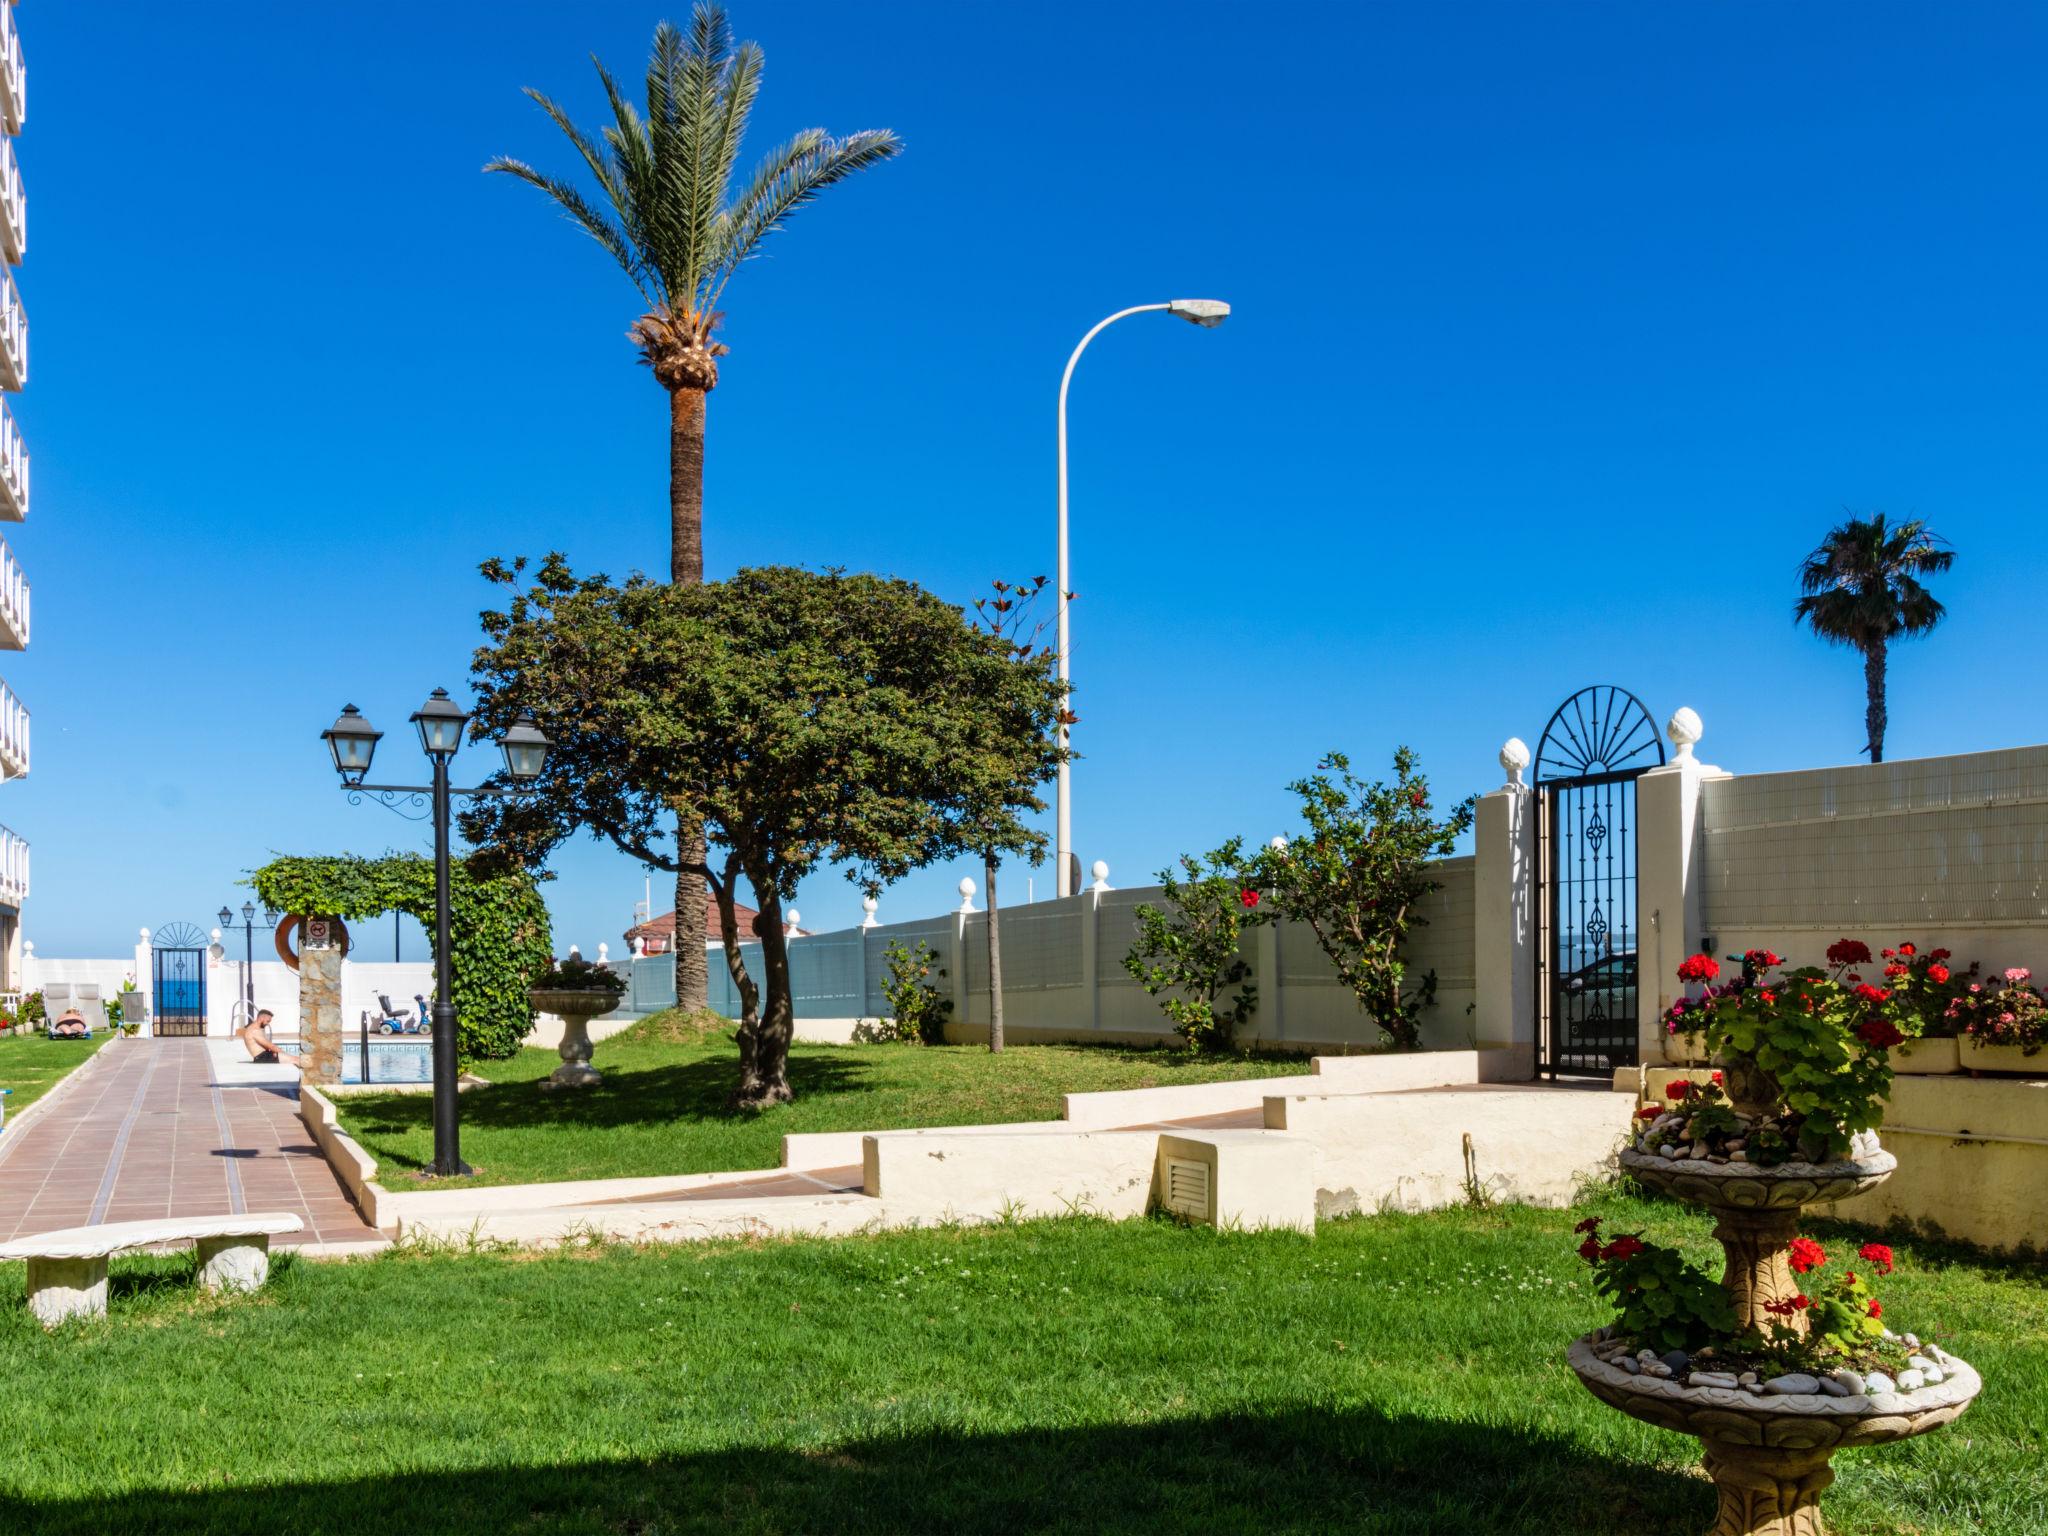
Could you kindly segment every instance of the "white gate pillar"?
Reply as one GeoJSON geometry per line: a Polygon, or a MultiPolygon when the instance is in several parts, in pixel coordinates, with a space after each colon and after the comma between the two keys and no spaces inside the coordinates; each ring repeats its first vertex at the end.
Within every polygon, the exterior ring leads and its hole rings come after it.
{"type": "Polygon", "coordinates": [[[1637,781],[1639,958],[1637,987],[1639,1059],[1648,1064],[1677,1059],[1658,1020],[1680,990],[1675,974],[1680,961],[1703,946],[1703,857],[1698,810],[1702,783],[1730,776],[1697,760],[1693,751],[1703,732],[1699,715],[1683,707],[1671,716],[1666,732],[1677,751],[1668,764],[1643,774],[1637,781]]]}
{"type": "Polygon", "coordinates": [[[1517,738],[1507,741],[1498,758],[1509,779],[1500,789],[1477,799],[1475,821],[1475,1038],[1481,1047],[1507,1048],[1512,1064],[1499,1075],[1505,1080],[1534,1077],[1536,1064],[1535,929],[1536,800],[1521,778],[1530,760],[1529,748],[1517,738]]]}

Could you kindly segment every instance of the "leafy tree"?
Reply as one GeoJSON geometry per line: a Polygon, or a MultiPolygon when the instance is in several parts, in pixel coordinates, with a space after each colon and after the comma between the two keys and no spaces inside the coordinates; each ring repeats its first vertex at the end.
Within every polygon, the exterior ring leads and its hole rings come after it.
{"type": "MultiPolygon", "coordinates": [[[[808,128],[771,152],[742,185],[734,182],[742,143],[760,86],[763,56],[758,44],[736,41],[723,7],[699,3],[687,36],[666,21],[657,27],[646,75],[644,118],[601,63],[595,64],[614,118],[594,135],[578,126],[563,107],[535,89],[526,92],[568,138],[596,182],[595,199],[575,183],[504,156],[488,162],[485,171],[509,174],[543,191],[623,268],[647,308],[627,332],[656,381],[669,394],[671,581],[691,585],[703,580],[702,513],[707,396],[719,379],[721,297],[733,275],[789,217],[826,187],[898,153],[901,144],[889,130],[865,130],[840,139],[808,128]]],[[[704,1005],[705,957],[700,942],[705,892],[687,873],[677,879],[675,962],[679,1001],[687,1009],[704,1005]]],[[[685,828],[682,841],[694,848],[694,832],[685,828]]]]}
{"type": "Polygon", "coordinates": [[[1280,915],[1309,925],[1343,982],[1351,987],[1366,1013],[1394,1045],[1409,1049],[1419,1045],[1420,1013],[1435,1000],[1436,977],[1433,971],[1408,988],[1402,950],[1412,926],[1427,921],[1414,912],[1419,900],[1441,887],[1430,872],[1431,860],[1448,855],[1473,818],[1473,802],[1466,800],[1440,820],[1431,809],[1427,781],[1417,771],[1417,756],[1404,746],[1394,754],[1395,782],[1364,782],[1353,776],[1347,756],[1333,751],[1318,766],[1318,772],[1288,787],[1300,800],[1307,831],[1284,846],[1262,852],[1258,882],[1272,891],[1280,915]]]}
{"type": "MultiPolygon", "coordinates": [[[[1029,735],[999,716],[988,719],[980,736],[981,751],[961,766],[964,790],[980,807],[969,813],[970,823],[986,829],[974,839],[974,851],[982,855],[987,906],[986,933],[991,1009],[988,1049],[1000,1054],[1005,1045],[999,907],[997,881],[1002,853],[1026,854],[1035,865],[1043,856],[1046,838],[1017,820],[1017,812],[1044,809],[1035,792],[1035,780],[1019,771],[1018,752],[1036,752],[1029,735]]],[[[993,581],[989,595],[972,599],[976,620],[990,635],[1007,644],[1020,663],[1047,667],[1056,657],[1052,650],[1037,645],[1046,621],[1033,619],[1034,600],[1045,590],[1048,578],[1040,576],[1019,583],[993,581]]],[[[1057,719],[1070,726],[1077,719],[1063,704],[1057,719]]],[[[997,711],[1007,706],[1002,699],[987,701],[997,711]]]]}
{"type": "Polygon", "coordinates": [[[744,874],[758,904],[763,984],[742,983],[740,1106],[759,1107],[791,1098],[786,1065],[793,1020],[784,907],[807,872],[831,862],[870,893],[914,868],[976,848],[992,833],[1022,841],[1021,823],[1005,829],[987,819],[992,798],[960,766],[983,758],[991,719],[1019,735],[1012,761],[1025,788],[1011,798],[1020,809],[1037,803],[1027,788],[1053,776],[1059,753],[1050,736],[1061,694],[1050,669],[967,623],[959,609],[907,582],[859,574],[760,567],[699,587],[578,577],[554,554],[521,591],[521,565],[487,564],[485,573],[511,590],[505,609],[484,615],[487,642],[474,657],[478,729],[487,732],[531,707],[555,744],[536,792],[478,804],[464,820],[471,838],[533,863],[577,830],[591,830],[635,857],[708,880],[726,917],[726,955],[737,984],[745,977],[731,923],[734,880],[744,874]],[[678,807],[701,824],[719,859],[698,862],[669,842],[665,814],[678,807]]]}
{"type": "Polygon", "coordinates": [[[1162,998],[1161,1007],[1191,1048],[1216,1051],[1228,1050],[1256,1007],[1256,990],[1240,951],[1243,932],[1268,920],[1271,910],[1262,908],[1255,874],[1246,867],[1242,838],[1233,838],[1204,857],[1181,855],[1179,873],[1169,868],[1158,873],[1167,905],[1141,904],[1134,911],[1139,936],[1124,960],[1125,968],[1151,995],[1162,998]],[[1226,1008],[1218,1000],[1231,987],[1239,988],[1226,1008]]]}
{"type": "Polygon", "coordinates": [[[1850,646],[1863,653],[1866,691],[1866,751],[1873,763],[1882,761],[1887,721],[1886,674],[1889,642],[1898,637],[1927,635],[1945,615],[1945,607],[1920,583],[1923,576],[1947,572],[1955,554],[1917,518],[1891,524],[1882,512],[1867,518],[1852,517],[1832,530],[1800,567],[1801,596],[1795,603],[1794,617],[1827,642],[1850,646]]]}

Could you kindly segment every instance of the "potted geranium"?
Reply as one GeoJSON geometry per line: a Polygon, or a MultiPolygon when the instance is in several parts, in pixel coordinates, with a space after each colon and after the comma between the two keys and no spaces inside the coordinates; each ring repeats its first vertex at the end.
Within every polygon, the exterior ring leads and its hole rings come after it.
{"type": "Polygon", "coordinates": [[[2032,972],[2026,967],[2005,969],[2001,982],[1971,984],[1953,1001],[1950,1011],[1963,1035],[1960,1063],[1967,1070],[2023,1073],[2048,1077],[2048,1059],[2041,1056],[2044,1045],[2048,1045],[2048,1003],[2032,984],[2032,972]]]}
{"type": "Polygon", "coordinates": [[[530,986],[529,999],[536,1012],[552,1014],[563,1020],[563,1036],[558,1048],[561,1061],[544,1086],[552,1088],[593,1086],[603,1079],[590,1064],[593,1048],[587,1032],[590,1020],[614,1010],[627,987],[626,980],[607,966],[588,962],[573,952],[567,959],[553,965],[530,986]]]}
{"type": "Polygon", "coordinates": [[[1951,951],[1938,947],[1923,951],[1910,942],[1881,950],[1886,1000],[1878,1010],[1906,1036],[1890,1053],[1891,1067],[1896,1074],[1940,1074],[1958,1071],[1957,1024],[1950,1007],[1977,977],[1979,967],[1974,961],[1967,967],[1953,965],[1951,951]]]}

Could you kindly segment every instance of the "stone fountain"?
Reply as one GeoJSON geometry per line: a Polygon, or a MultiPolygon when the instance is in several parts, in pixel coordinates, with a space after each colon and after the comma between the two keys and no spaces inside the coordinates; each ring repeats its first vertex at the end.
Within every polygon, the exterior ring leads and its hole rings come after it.
{"type": "MultiPolygon", "coordinates": [[[[1975,1369],[1933,1345],[1926,1352],[1936,1380],[1909,1391],[1823,1391],[1817,1378],[1788,1376],[1757,1388],[1693,1384],[1690,1379],[1633,1372],[1615,1356],[1610,1328],[1575,1340],[1567,1361],[1587,1388],[1605,1403],[1650,1424],[1700,1438],[1705,1468],[1719,1493],[1719,1511],[1707,1536],[1824,1536],[1819,1498],[1834,1478],[1828,1462],[1839,1449],[1885,1443],[1928,1432],[1958,1417],[1982,1388],[1975,1369]]],[[[1737,1330],[1773,1322],[1765,1307],[1798,1295],[1787,1252],[1806,1204],[1841,1200],[1874,1188],[1896,1169],[1896,1159],[1868,1132],[1853,1141],[1850,1160],[1819,1165],[1795,1161],[1770,1167],[1670,1156],[1633,1147],[1618,1154],[1621,1168],[1649,1187],[1712,1211],[1727,1263],[1722,1283],[1734,1303],[1737,1330]]],[[[1760,1114],[1769,1107],[1737,1098],[1737,1110],[1760,1114]]]]}

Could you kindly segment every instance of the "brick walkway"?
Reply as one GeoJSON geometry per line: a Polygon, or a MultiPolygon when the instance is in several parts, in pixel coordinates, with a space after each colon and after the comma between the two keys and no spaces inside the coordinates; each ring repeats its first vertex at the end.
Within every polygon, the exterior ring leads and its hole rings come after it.
{"type": "Polygon", "coordinates": [[[124,1041],[25,1128],[0,1134],[0,1240],[75,1225],[166,1217],[280,1210],[301,1214],[307,1229],[280,1243],[360,1243],[380,1240],[349,1199],[297,1115],[297,1090],[288,1067],[285,1080],[236,1081],[250,1074],[215,1054],[201,1038],[124,1041]]]}

